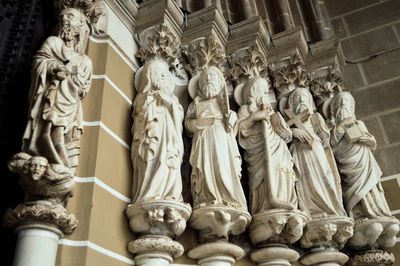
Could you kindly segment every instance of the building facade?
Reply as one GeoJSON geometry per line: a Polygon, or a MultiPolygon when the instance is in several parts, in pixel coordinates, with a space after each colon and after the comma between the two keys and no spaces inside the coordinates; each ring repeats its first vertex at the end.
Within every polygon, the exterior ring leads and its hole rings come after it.
{"type": "MultiPolygon", "coordinates": [[[[24,134],[25,115],[35,123],[34,106],[42,94],[51,104],[39,103],[38,126],[51,124],[50,128],[63,128],[62,143],[67,149],[67,159],[57,161],[34,137],[33,128],[23,138],[26,147],[37,143],[39,148],[19,148],[9,144],[5,161],[21,151],[28,155],[14,156],[8,165],[18,176],[25,193],[25,202],[21,192],[5,207],[15,208],[6,212],[5,224],[17,230],[16,266],[39,257],[48,258],[41,265],[256,265],[392,265],[400,252],[396,237],[400,210],[398,198],[400,171],[399,113],[400,55],[400,3],[395,0],[343,1],[248,0],[244,1],[225,0],[61,1],[35,1],[32,5],[6,3],[4,14],[8,36],[1,45],[5,95],[15,106],[4,105],[5,115],[25,104],[18,92],[7,92],[11,86],[22,87],[30,103],[19,110],[18,132],[7,129],[2,136],[24,134]],[[34,156],[47,158],[48,166],[56,175],[49,184],[29,181],[35,177],[25,166],[31,167],[34,156]],[[69,78],[80,91],[76,100],[48,96],[47,90],[70,91],[69,78]],[[60,116],[68,111],[56,105],[67,101],[77,113],[57,121],[44,117],[45,107],[60,116]],[[59,65],[71,66],[67,76],[49,80],[46,75],[62,72],[58,68],[43,70],[42,65],[56,59],[59,65]],[[7,9],[27,12],[25,25],[16,15],[7,17],[7,9]],[[28,78],[27,67],[17,67],[34,55],[32,77],[28,78]],[[72,41],[60,30],[65,25],[76,31],[72,41]],[[69,127],[83,133],[80,138],[69,137],[69,127]],[[73,170],[68,174],[51,165],[62,165],[73,170]],[[348,127],[341,127],[341,116],[350,121],[348,127]],[[73,197],[66,201],[70,193],[68,182],[73,182],[73,197]],[[33,242],[40,250],[25,251],[33,242]],[[256,118],[256,111],[264,112],[266,118],[256,118]],[[58,25],[50,12],[58,17],[58,25]],[[18,55],[10,58],[10,50],[18,55]],[[350,114],[346,118],[343,105],[350,114]],[[79,24],[79,16],[86,22],[79,24]],[[25,75],[25,83],[18,78],[25,75]]],[[[17,187],[17,178],[9,172],[10,186],[17,187]]],[[[61,142],[50,133],[52,142],[56,147],[61,142]]]]}

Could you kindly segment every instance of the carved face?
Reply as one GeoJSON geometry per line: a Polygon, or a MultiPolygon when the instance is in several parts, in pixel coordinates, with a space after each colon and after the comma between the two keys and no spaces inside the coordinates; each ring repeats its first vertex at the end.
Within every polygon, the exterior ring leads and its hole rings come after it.
{"type": "Polygon", "coordinates": [[[60,38],[61,38],[67,42],[67,46],[70,41],[72,41],[78,35],[80,34],[81,28],[85,22],[85,21],[82,14],[77,10],[72,8],[68,8],[63,10],[60,14],[59,19],[60,24],[59,33],[60,38]]]}
{"type": "Polygon", "coordinates": [[[257,81],[251,89],[252,91],[251,96],[259,106],[268,104],[268,94],[269,86],[266,80],[262,79],[261,79],[257,81]]]}
{"type": "Polygon", "coordinates": [[[35,180],[40,180],[46,170],[48,165],[48,160],[43,157],[37,156],[33,156],[29,162],[29,170],[32,175],[32,178],[35,180]]]}
{"type": "Polygon", "coordinates": [[[173,77],[168,68],[167,64],[166,64],[162,62],[155,62],[151,69],[151,80],[153,87],[157,90],[162,90],[172,92],[174,87],[174,82],[173,77]]]}
{"type": "Polygon", "coordinates": [[[216,68],[211,67],[206,69],[201,72],[199,83],[201,92],[204,97],[208,99],[213,98],[218,95],[221,91],[222,89],[222,85],[220,75],[223,75],[217,71],[220,71],[216,68]]]}
{"type": "Polygon", "coordinates": [[[293,92],[293,105],[292,109],[295,114],[299,114],[305,110],[309,110],[310,114],[313,113],[313,106],[312,104],[313,100],[311,95],[307,90],[303,89],[298,89],[293,92]]]}
{"type": "Polygon", "coordinates": [[[354,100],[351,95],[352,94],[346,93],[342,93],[337,96],[337,97],[334,104],[335,104],[335,111],[336,109],[335,117],[336,119],[339,123],[347,119],[350,119],[354,117],[354,100]]]}

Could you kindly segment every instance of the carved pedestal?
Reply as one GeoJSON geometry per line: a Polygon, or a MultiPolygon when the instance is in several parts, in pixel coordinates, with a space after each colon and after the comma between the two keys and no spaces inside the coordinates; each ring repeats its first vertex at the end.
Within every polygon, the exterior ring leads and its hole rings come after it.
{"type": "Polygon", "coordinates": [[[279,244],[272,245],[272,244],[263,248],[257,249],[251,253],[250,258],[258,264],[256,265],[265,266],[290,266],[292,262],[299,260],[300,255],[298,252],[292,249],[285,245],[277,245],[279,244]]]}
{"type": "Polygon", "coordinates": [[[297,261],[300,256],[298,252],[293,249],[289,246],[300,239],[303,233],[303,229],[309,218],[303,213],[297,210],[287,211],[288,210],[273,209],[275,210],[265,211],[255,214],[250,225],[250,236],[252,243],[257,247],[251,254],[251,259],[259,265],[291,265],[291,262],[297,261]]]}
{"type": "Polygon", "coordinates": [[[244,253],[243,249],[233,244],[227,242],[219,241],[215,241],[217,242],[203,244],[196,247],[188,252],[188,256],[191,258],[196,259],[198,264],[202,266],[230,266],[235,264],[235,262],[243,257],[244,253]]]}
{"type": "Polygon", "coordinates": [[[347,264],[347,265],[352,266],[378,266],[393,265],[395,261],[395,258],[393,254],[380,250],[369,250],[367,251],[361,252],[356,254],[352,256],[347,264]]]}
{"type": "Polygon", "coordinates": [[[305,265],[343,265],[348,261],[348,256],[340,251],[349,238],[353,235],[353,222],[350,218],[339,216],[328,216],[330,217],[315,218],[308,222],[306,226],[302,237],[300,243],[303,248],[308,249],[305,256],[301,258],[300,262],[305,265]]]}
{"type": "Polygon", "coordinates": [[[138,265],[153,265],[157,262],[157,265],[166,265],[170,263],[175,259],[182,256],[184,250],[181,244],[173,240],[182,234],[186,227],[186,222],[189,218],[191,212],[191,208],[189,204],[171,200],[150,200],[145,202],[141,202],[129,205],[126,211],[128,217],[131,230],[135,233],[139,235],[139,238],[128,243],[128,250],[135,255],[135,260],[138,265]]]}

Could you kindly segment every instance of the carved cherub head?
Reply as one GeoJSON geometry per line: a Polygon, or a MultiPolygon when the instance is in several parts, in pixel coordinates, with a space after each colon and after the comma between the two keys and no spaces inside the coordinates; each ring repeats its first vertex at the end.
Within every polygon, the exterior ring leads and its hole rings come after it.
{"type": "Polygon", "coordinates": [[[330,110],[331,108],[331,119],[332,121],[336,121],[336,123],[340,123],[346,120],[354,120],[355,118],[355,101],[352,95],[348,92],[339,92],[334,98],[331,103],[330,110]]]}
{"type": "Polygon", "coordinates": [[[43,176],[45,173],[47,169],[49,164],[47,159],[43,157],[39,156],[33,156],[29,161],[28,168],[33,180],[40,180],[43,176]]]}
{"type": "Polygon", "coordinates": [[[214,65],[203,70],[200,75],[199,80],[199,91],[198,93],[203,97],[207,99],[210,99],[215,97],[220,94],[222,89],[225,85],[225,81],[222,72],[216,67],[214,65]]]}
{"type": "Polygon", "coordinates": [[[299,114],[307,109],[311,115],[314,111],[315,107],[314,106],[313,98],[311,94],[307,89],[303,88],[296,88],[290,95],[288,101],[289,109],[292,110],[295,114],[299,114]]]}
{"type": "Polygon", "coordinates": [[[139,92],[146,92],[150,90],[161,90],[165,92],[169,92],[172,93],[175,85],[173,77],[169,69],[167,62],[163,60],[157,58],[151,60],[146,63],[142,70],[139,84],[138,88],[137,88],[139,92]]]}
{"type": "Polygon", "coordinates": [[[76,52],[80,54],[83,54],[85,48],[89,33],[89,28],[87,24],[86,16],[76,8],[66,8],[60,13],[59,18],[59,30],[58,35],[65,43],[68,47],[73,47],[76,52]]]}

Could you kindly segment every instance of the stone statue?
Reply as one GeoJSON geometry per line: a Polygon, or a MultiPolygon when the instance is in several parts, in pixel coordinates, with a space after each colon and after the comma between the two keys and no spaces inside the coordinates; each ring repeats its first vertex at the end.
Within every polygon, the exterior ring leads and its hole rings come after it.
{"type": "Polygon", "coordinates": [[[225,88],[226,84],[222,72],[216,67],[212,66],[203,70],[200,75],[199,80],[199,88],[193,102],[189,105],[185,121],[185,125],[187,129],[193,136],[190,163],[192,167],[191,181],[192,185],[192,193],[195,209],[202,206],[213,205],[230,206],[238,209],[247,210],[247,206],[246,201],[240,181],[241,175],[241,159],[235,137],[237,130],[237,116],[235,112],[228,109],[226,98],[222,97],[226,93],[225,88]]]}
{"type": "Polygon", "coordinates": [[[250,179],[249,184],[251,213],[254,214],[263,210],[276,209],[281,209],[292,210],[297,208],[297,198],[295,188],[295,174],[293,168],[293,161],[286,143],[291,141],[292,133],[280,114],[273,111],[268,101],[268,92],[269,86],[266,80],[260,77],[256,77],[249,80],[245,85],[243,89],[243,97],[246,104],[241,106],[239,113],[239,133],[238,135],[239,143],[245,150],[245,158],[250,179]]]}
{"type": "Polygon", "coordinates": [[[192,166],[191,185],[193,200],[193,211],[190,223],[192,227],[200,231],[200,242],[229,241],[229,234],[237,235],[243,233],[252,218],[247,211],[247,205],[244,193],[240,182],[241,174],[241,158],[235,137],[237,132],[237,114],[229,109],[226,84],[222,73],[216,66],[211,66],[202,70],[201,74],[191,79],[189,86],[189,94],[194,100],[188,107],[185,125],[189,133],[193,136],[190,162],[192,166]]]}
{"type": "Polygon", "coordinates": [[[292,128],[294,139],[290,147],[296,167],[299,171],[299,196],[312,217],[325,217],[330,215],[347,216],[342,204],[341,191],[336,182],[331,167],[325,154],[324,148],[329,144],[329,132],[321,115],[314,111],[314,106],[312,96],[308,90],[304,88],[297,88],[290,95],[288,101],[289,110],[295,115],[299,115],[304,112],[309,112],[309,117],[303,118],[303,128],[292,128]]]}
{"type": "Polygon", "coordinates": [[[380,178],[382,174],[381,170],[374,157],[372,152],[376,147],[376,141],[373,135],[369,133],[364,123],[355,117],[355,100],[349,92],[339,92],[334,98],[331,103],[331,121],[333,125],[331,139],[331,143],[340,173],[341,174],[344,203],[346,210],[350,217],[354,219],[356,223],[354,237],[350,240],[348,244],[353,247],[358,248],[366,246],[373,247],[392,247],[396,242],[396,236],[399,231],[399,221],[391,215],[390,211],[385,198],[383,189],[380,183],[380,178]]]}
{"type": "Polygon", "coordinates": [[[46,40],[34,58],[32,73],[32,78],[29,98],[30,102],[30,107],[27,126],[24,134],[22,151],[35,156],[44,156],[50,164],[60,164],[74,170],[78,164],[79,146],[79,140],[83,130],[82,105],[81,101],[86,95],[90,89],[92,69],[91,60],[84,54],[89,33],[85,15],[77,9],[67,8],[61,12],[59,18],[60,22],[58,35],[50,37],[46,40]]]}
{"type": "Polygon", "coordinates": [[[147,62],[142,70],[140,82],[138,84],[138,93],[134,102],[133,109],[133,115],[134,123],[132,129],[133,140],[132,145],[133,179],[133,192],[132,190],[133,203],[154,199],[161,199],[182,201],[182,193],[181,166],[183,154],[183,143],[182,136],[184,111],[177,98],[173,93],[174,85],[173,77],[169,70],[167,63],[161,60],[154,59],[147,62]]]}
{"type": "Polygon", "coordinates": [[[298,202],[295,187],[296,177],[293,167],[293,160],[286,143],[291,141],[292,133],[289,127],[278,112],[273,111],[268,99],[269,83],[262,77],[253,77],[246,82],[243,87],[239,85],[235,90],[235,99],[241,106],[239,112],[239,143],[245,150],[245,157],[249,178],[249,190],[250,206],[253,219],[250,225],[250,236],[253,244],[269,242],[276,243],[292,244],[300,239],[308,217],[298,210],[298,202]]]}

